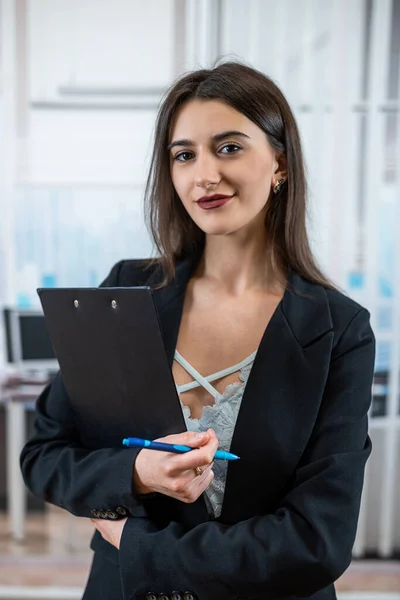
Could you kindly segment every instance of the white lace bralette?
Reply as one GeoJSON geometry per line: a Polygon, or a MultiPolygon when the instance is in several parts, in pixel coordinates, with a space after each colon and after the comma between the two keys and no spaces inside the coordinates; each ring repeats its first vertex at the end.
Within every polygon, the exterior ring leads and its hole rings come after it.
{"type": "MultiPolygon", "coordinates": [[[[181,385],[176,385],[178,394],[202,385],[215,399],[214,405],[207,405],[203,407],[202,415],[199,419],[191,418],[191,412],[189,407],[181,403],[187,429],[194,432],[201,432],[212,428],[215,432],[219,441],[219,448],[229,452],[233,434],[244,391],[257,351],[252,354],[238,364],[208,376],[204,377],[183,358],[177,350],[173,358],[193,377],[194,381],[181,385]],[[239,371],[239,381],[228,385],[221,395],[210,383],[231,374],[239,371]]],[[[213,465],[214,477],[211,483],[205,491],[205,497],[209,514],[217,519],[221,513],[226,481],[228,461],[222,460],[215,460],[213,465]]]]}

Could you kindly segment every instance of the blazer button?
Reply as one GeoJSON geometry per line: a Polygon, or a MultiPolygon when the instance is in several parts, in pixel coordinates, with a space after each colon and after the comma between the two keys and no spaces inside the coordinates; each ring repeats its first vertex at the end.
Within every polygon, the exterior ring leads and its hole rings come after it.
{"type": "MultiPolygon", "coordinates": [[[[125,516],[127,515],[127,509],[126,511],[125,507],[120,506],[116,508],[115,511],[118,515],[125,516]]],[[[150,600],[152,600],[151,598],[150,600]]]]}
{"type": "Polygon", "coordinates": [[[96,509],[91,509],[91,513],[95,518],[99,518],[100,516],[100,512],[96,509]]]}
{"type": "Polygon", "coordinates": [[[190,591],[186,591],[183,596],[183,600],[196,600],[196,598],[190,591]]]}
{"type": "Polygon", "coordinates": [[[163,593],[162,593],[158,595],[158,600],[170,600],[170,597],[167,595],[163,593]]]}
{"type": "Polygon", "coordinates": [[[153,593],[152,592],[148,592],[146,595],[146,600],[157,600],[157,596],[153,593]]]}
{"type": "Polygon", "coordinates": [[[109,510],[107,510],[106,513],[108,518],[113,520],[118,519],[118,516],[116,512],[109,510]]]}
{"type": "Polygon", "coordinates": [[[107,517],[107,513],[106,511],[101,509],[101,510],[97,511],[99,512],[99,516],[103,519],[106,519],[107,517]]]}
{"type": "Polygon", "coordinates": [[[182,596],[180,592],[176,591],[173,591],[171,595],[171,600],[182,600],[182,596]]]}

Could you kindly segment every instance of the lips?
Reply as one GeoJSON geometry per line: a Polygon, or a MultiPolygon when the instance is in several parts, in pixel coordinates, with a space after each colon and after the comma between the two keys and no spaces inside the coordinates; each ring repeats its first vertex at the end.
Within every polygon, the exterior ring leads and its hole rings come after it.
{"type": "Polygon", "coordinates": [[[233,196],[220,195],[216,194],[209,197],[203,197],[197,201],[199,207],[206,210],[218,208],[224,205],[231,200],[233,196]]]}

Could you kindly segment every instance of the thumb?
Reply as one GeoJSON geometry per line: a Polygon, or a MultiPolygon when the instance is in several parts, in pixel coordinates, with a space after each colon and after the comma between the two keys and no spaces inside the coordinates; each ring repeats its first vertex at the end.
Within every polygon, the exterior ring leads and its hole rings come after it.
{"type": "Polygon", "coordinates": [[[209,433],[207,432],[196,433],[196,432],[187,431],[180,434],[175,434],[167,436],[158,440],[161,441],[172,444],[176,444],[189,446],[194,448],[196,447],[200,447],[208,443],[209,439],[209,433]]]}

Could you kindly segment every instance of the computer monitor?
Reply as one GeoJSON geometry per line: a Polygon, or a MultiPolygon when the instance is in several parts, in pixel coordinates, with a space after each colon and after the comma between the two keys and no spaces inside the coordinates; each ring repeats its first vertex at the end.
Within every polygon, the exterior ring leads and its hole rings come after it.
{"type": "Polygon", "coordinates": [[[3,312],[6,336],[6,341],[7,361],[15,365],[19,370],[30,371],[54,372],[58,370],[59,366],[47,330],[43,313],[39,310],[5,308],[3,312]]]}

